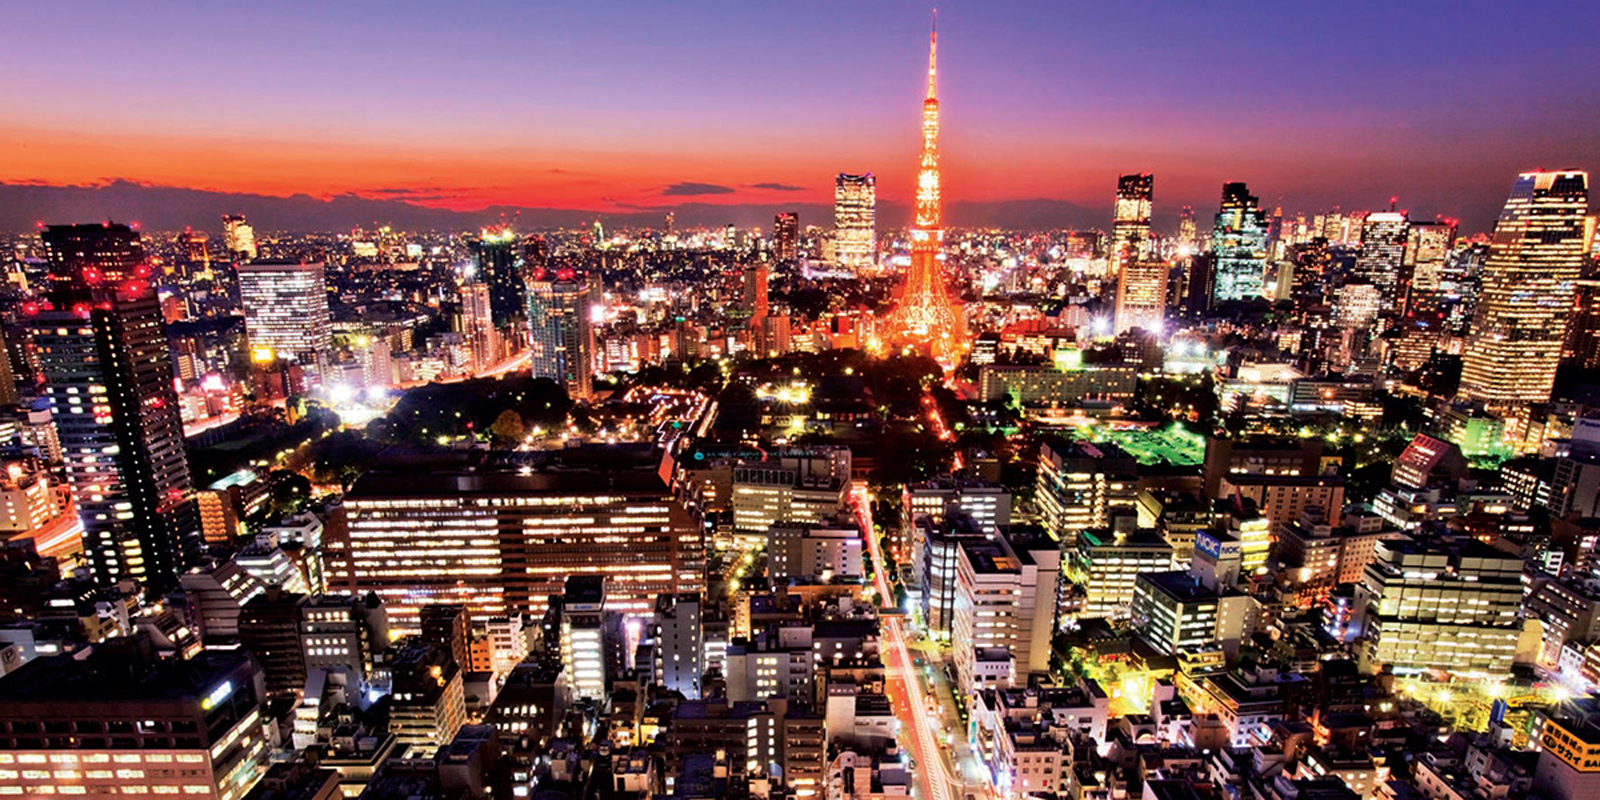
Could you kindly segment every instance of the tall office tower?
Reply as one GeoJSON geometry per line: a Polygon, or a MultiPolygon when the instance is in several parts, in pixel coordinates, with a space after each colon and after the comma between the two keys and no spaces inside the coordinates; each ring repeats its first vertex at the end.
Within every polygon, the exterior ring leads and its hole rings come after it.
{"type": "Polygon", "coordinates": [[[1186,252],[1180,254],[1190,256],[1200,253],[1202,243],[1198,235],[1194,212],[1192,207],[1188,205],[1183,205],[1180,210],[1178,224],[1177,240],[1180,248],[1185,248],[1186,252]]]}
{"type": "Polygon", "coordinates": [[[247,339],[253,358],[270,361],[273,357],[315,365],[331,348],[331,319],[323,264],[294,261],[262,261],[239,266],[237,270],[240,296],[245,318],[247,339]]]}
{"type": "Polygon", "coordinates": [[[489,286],[481,282],[473,281],[459,286],[460,308],[456,330],[465,336],[472,349],[473,372],[483,372],[500,359],[500,337],[493,321],[489,286]]]}
{"type": "Polygon", "coordinates": [[[0,795],[27,797],[181,797],[199,800],[235,800],[248,794],[269,768],[269,740],[262,713],[261,670],[245,652],[206,650],[191,658],[147,659],[108,653],[46,656],[27,662],[0,681],[0,743],[4,764],[0,771],[0,795]]]}
{"type": "Polygon", "coordinates": [[[1600,278],[1581,278],[1576,284],[1575,297],[1562,357],[1586,370],[1600,369],[1600,278]]]}
{"type": "Polygon", "coordinates": [[[937,55],[936,31],[931,33],[927,91],[923,107],[922,126],[923,136],[916,193],[914,221],[911,233],[911,263],[888,325],[893,340],[901,345],[925,351],[941,364],[953,365],[967,349],[965,322],[957,302],[946,285],[940,260],[943,239],[941,185],[938,144],[939,126],[939,106],[936,75],[937,55]]]}
{"type": "Polygon", "coordinates": [[[745,267],[742,276],[742,298],[743,310],[749,313],[753,320],[766,317],[769,312],[769,269],[764,262],[756,262],[745,267]]]}
{"type": "Polygon", "coordinates": [[[594,365],[594,339],[591,313],[599,294],[599,277],[564,269],[533,274],[527,284],[532,377],[553,379],[562,385],[573,398],[588,398],[592,392],[594,365]]]}
{"type": "Polygon", "coordinates": [[[523,243],[519,253],[519,238],[508,226],[481,229],[479,238],[469,241],[476,260],[476,278],[489,286],[491,313],[495,327],[502,327],[526,313],[524,271],[527,243],[523,243]]]}
{"type": "Polygon", "coordinates": [[[209,248],[209,236],[205,233],[186,228],[179,238],[179,244],[183,247],[186,259],[190,264],[191,275],[209,271],[211,260],[209,248]]]}
{"type": "Polygon", "coordinates": [[[1360,245],[1353,271],[1353,280],[1368,283],[1378,288],[1381,304],[1379,311],[1384,318],[1399,316],[1402,296],[1402,264],[1409,235],[1409,220],[1404,213],[1390,211],[1369,213],[1362,222],[1360,245]]]}
{"type": "Polygon", "coordinates": [[[704,591],[704,539],[697,520],[653,470],[654,462],[629,466],[627,450],[607,450],[587,467],[575,462],[563,468],[526,475],[494,472],[462,473],[427,470],[367,473],[350,490],[340,512],[346,524],[331,527],[325,542],[329,590],[364,596],[371,591],[384,601],[394,631],[420,631],[420,608],[431,603],[465,604],[475,626],[522,609],[541,617],[550,596],[560,594],[566,576],[578,573],[608,576],[607,609],[648,621],[662,593],[704,591]],[[438,568],[438,552],[457,552],[448,569],[438,568]]]}
{"type": "Polygon", "coordinates": [[[876,260],[876,228],[875,224],[876,180],[872,173],[857,175],[841,173],[836,178],[835,207],[835,255],[840,267],[854,272],[874,266],[876,260]]]}
{"type": "Polygon", "coordinates": [[[1464,357],[1460,396],[1501,409],[1549,400],[1582,265],[1587,203],[1587,172],[1576,171],[1523,173],[1517,180],[1496,226],[1482,277],[1482,286],[1464,357]]]}
{"type": "Polygon", "coordinates": [[[677,691],[690,700],[700,699],[702,689],[702,677],[706,670],[704,634],[702,620],[702,603],[700,595],[667,593],[660,596],[656,607],[653,630],[654,648],[654,681],[670,691],[677,691]]]}
{"type": "Polygon", "coordinates": [[[236,259],[249,260],[257,258],[257,249],[253,227],[248,223],[243,215],[225,215],[222,217],[224,232],[224,244],[229,253],[236,259]]]}
{"type": "Polygon", "coordinates": [[[1032,533],[1016,530],[990,537],[965,540],[958,544],[956,601],[952,629],[957,684],[967,698],[980,690],[1029,685],[1029,677],[1048,673],[1061,573],[1061,551],[1058,544],[1035,526],[1032,533]]]}
{"type": "Polygon", "coordinates": [[[9,351],[4,334],[0,331],[0,405],[7,406],[16,405],[20,400],[14,372],[13,373],[9,351]]]}
{"type": "Polygon", "coordinates": [[[779,263],[792,263],[798,261],[799,255],[799,229],[798,216],[796,212],[783,212],[775,215],[774,226],[774,256],[779,263]]]}
{"type": "Polygon", "coordinates": [[[1224,184],[1220,210],[1215,219],[1211,245],[1215,261],[1212,271],[1212,300],[1217,303],[1233,300],[1249,300],[1266,295],[1267,239],[1267,222],[1257,198],[1249,194],[1247,184],[1237,182],[1224,184]]]}
{"type": "Polygon", "coordinates": [[[1136,174],[1126,174],[1119,177],[1114,209],[1113,230],[1113,251],[1116,262],[1119,266],[1149,259],[1151,252],[1150,227],[1153,193],[1153,175],[1146,173],[1136,174]]]}
{"type": "Polygon", "coordinates": [[[1402,297],[1406,315],[1433,314],[1441,308],[1440,297],[1446,264],[1457,232],[1457,223],[1451,219],[1429,222],[1410,222],[1402,264],[1402,297]]]}
{"type": "Polygon", "coordinates": [[[1367,566],[1361,589],[1369,605],[1362,657],[1373,670],[1390,665],[1399,675],[1427,671],[1497,675],[1509,674],[1516,653],[1521,626],[1518,613],[1522,603],[1522,560],[1470,538],[1426,543],[1405,539],[1377,542],[1375,559],[1367,566]]]}
{"type": "Polygon", "coordinates": [[[190,506],[191,484],[167,339],[138,234],[121,224],[50,226],[43,235],[51,270],[50,306],[31,318],[32,333],[65,462],[65,469],[84,526],[83,543],[95,578],[104,584],[130,578],[158,590],[176,585],[177,575],[202,543],[190,506]]]}
{"type": "Polygon", "coordinates": [[[1161,335],[1165,327],[1165,315],[1167,304],[1169,268],[1165,261],[1142,260],[1122,262],[1117,288],[1115,311],[1115,331],[1119,334],[1138,327],[1153,335],[1161,335]]]}

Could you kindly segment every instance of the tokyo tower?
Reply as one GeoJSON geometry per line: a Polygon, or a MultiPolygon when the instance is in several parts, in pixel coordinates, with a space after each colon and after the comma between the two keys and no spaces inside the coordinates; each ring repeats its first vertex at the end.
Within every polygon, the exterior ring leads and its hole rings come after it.
{"type": "Polygon", "coordinates": [[[964,322],[958,305],[952,298],[945,284],[938,256],[942,248],[940,177],[938,159],[939,107],[936,89],[937,37],[936,26],[930,35],[930,50],[926,99],[923,106],[923,140],[916,193],[915,221],[912,229],[911,263],[896,306],[888,320],[889,337],[896,345],[926,352],[947,368],[955,366],[967,348],[964,322]]]}

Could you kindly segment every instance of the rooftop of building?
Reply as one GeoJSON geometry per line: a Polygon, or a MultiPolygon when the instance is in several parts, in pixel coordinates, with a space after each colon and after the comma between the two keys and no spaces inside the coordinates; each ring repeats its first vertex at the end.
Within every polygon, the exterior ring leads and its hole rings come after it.
{"type": "Polygon", "coordinates": [[[241,651],[205,650],[188,659],[146,659],[115,654],[93,654],[84,659],[64,655],[36,658],[0,679],[0,703],[27,703],[192,700],[209,697],[232,674],[251,665],[250,656],[241,651]]]}
{"type": "Polygon", "coordinates": [[[1181,602],[1193,602],[1235,596],[1242,596],[1242,592],[1231,587],[1221,591],[1213,590],[1201,584],[1193,574],[1185,570],[1146,572],[1138,574],[1137,581],[1150,584],[1171,598],[1181,602]]]}

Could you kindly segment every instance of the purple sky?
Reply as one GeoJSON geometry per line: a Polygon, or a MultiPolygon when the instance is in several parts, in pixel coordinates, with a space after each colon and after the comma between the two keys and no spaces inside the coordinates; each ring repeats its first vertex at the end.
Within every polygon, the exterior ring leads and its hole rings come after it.
{"type": "MultiPolygon", "coordinates": [[[[9,7],[0,64],[7,100],[0,104],[0,182],[86,183],[116,178],[214,190],[407,198],[457,209],[500,203],[616,211],[692,200],[726,203],[826,202],[836,171],[876,171],[884,198],[901,201],[911,194],[928,6],[903,2],[451,2],[80,3],[65,1],[9,7]]],[[[1379,206],[1393,194],[1414,213],[1460,215],[1470,229],[1488,224],[1517,171],[1535,167],[1594,167],[1600,152],[1600,59],[1594,54],[1600,4],[1589,2],[982,2],[962,0],[940,6],[946,197],[979,200],[1054,198],[1107,208],[1119,171],[1154,171],[1159,216],[1186,202],[1209,215],[1225,180],[1244,180],[1266,202],[1292,211],[1379,206]]]]}

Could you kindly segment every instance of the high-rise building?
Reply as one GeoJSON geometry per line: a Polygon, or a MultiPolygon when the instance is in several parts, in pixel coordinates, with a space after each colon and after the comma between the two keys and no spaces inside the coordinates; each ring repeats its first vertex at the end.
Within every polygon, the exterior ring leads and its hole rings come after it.
{"type": "Polygon", "coordinates": [[[1202,243],[1198,234],[1193,207],[1183,204],[1179,213],[1177,239],[1180,249],[1187,250],[1180,255],[1191,256],[1200,253],[1202,243]]]}
{"type": "Polygon", "coordinates": [[[1164,331],[1168,292],[1169,269],[1166,261],[1146,260],[1125,260],[1120,265],[1115,308],[1115,331],[1119,334],[1138,327],[1153,335],[1159,335],[1164,331]]]}
{"type": "Polygon", "coordinates": [[[702,691],[702,677],[706,670],[705,646],[702,619],[702,603],[700,595],[665,593],[658,598],[653,627],[654,649],[653,681],[671,691],[679,691],[687,700],[699,699],[702,691]]]}
{"type": "Polygon", "coordinates": [[[31,797],[76,796],[90,798],[165,796],[215,800],[236,800],[247,794],[269,767],[269,740],[264,725],[260,667],[244,651],[206,650],[189,659],[137,659],[113,653],[47,656],[27,662],[0,683],[0,795],[31,797]]]}
{"type": "Polygon", "coordinates": [[[1522,559],[1471,539],[1424,543],[1405,538],[1377,542],[1375,560],[1368,565],[1361,586],[1369,602],[1363,658],[1374,668],[1389,666],[1401,674],[1429,671],[1475,674],[1504,675],[1510,672],[1522,626],[1518,615],[1522,604],[1522,559]]]}
{"type": "Polygon", "coordinates": [[[473,281],[459,286],[460,308],[457,320],[457,329],[467,340],[471,347],[473,368],[475,373],[484,371],[496,363],[500,356],[500,335],[494,324],[491,308],[491,297],[489,287],[480,281],[473,281]]]}
{"type": "MultiPolygon", "coordinates": [[[[660,593],[704,590],[704,534],[698,522],[648,465],[573,466],[527,475],[508,473],[394,472],[365,474],[350,490],[341,509],[345,524],[330,526],[326,547],[330,590],[360,595],[373,592],[384,601],[394,631],[419,632],[421,607],[433,603],[465,604],[474,625],[521,610],[542,616],[549,597],[560,594],[567,576],[575,573],[607,575],[607,609],[642,619],[651,618],[660,593]],[[438,553],[454,552],[450,564],[440,565],[438,553]]],[[[626,460],[621,451],[605,457],[613,461],[626,460]]]]}
{"type": "Polygon", "coordinates": [[[1460,396],[1501,409],[1549,400],[1583,261],[1587,204],[1587,173],[1579,171],[1529,172],[1519,176],[1497,224],[1481,278],[1482,284],[1463,363],[1460,396]]]}
{"type": "Polygon", "coordinates": [[[1442,305],[1440,297],[1446,264],[1457,230],[1457,224],[1449,219],[1431,222],[1410,222],[1405,250],[1402,262],[1402,274],[1405,284],[1402,289],[1406,314],[1411,316],[1436,315],[1442,305]]]}
{"type": "Polygon", "coordinates": [[[564,269],[555,271],[543,271],[532,276],[527,285],[531,351],[530,364],[533,377],[549,378],[559,382],[573,398],[586,398],[592,393],[594,364],[594,337],[591,313],[600,293],[598,275],[587,275],[564,269]]]}
{"type": "Polygon", "coordinates": [[[263,361],[279,358],[315,365],[331,347],[331,319],[323,264],[294,261],[259,261],[237,267],[241,302],[245,316],[247,339],[253,358],[263,361]]]}
{"type": "Polygon", "coordinates": [[[1402,266],[1409,236],[1409,219],[1405,213],[1389,211],[1368,214],[1361,225],[1360,244],[1353,270],[1354,279],[1377,287],[1380,297],[1380,315],[1386,318],[1399,316],[1403,285],[1402,266]]]}
{"type": "Polygon", "coordinates": [[[853,272],[872,267],[876,260],[875,189],[876,179],[872,173],[857,175],[841,173],[836,178],[835,205],[835,255],[840,267],[853,272]]]}
{"type": "Polygon", "coordinates": [[[528,244],[520,242],[515,232],[506,226],[482,229],[479,237],[468,242],[476,259],[476,278],[489,286],[491,313],[495,326],[502,327],[528,312],[525,306],[524,258],[528,244]]]}
{"type": "Polygon", "coordinates": [[[248,223],[243,215],[224,215],[223,220],[225,246],[231,255],[237,259],[248,260],[256,258],[257,250],[253,227],[248,223]]]}
{"type": "Polygon", "coordinates": [[[781,263],[793,263],[799,259],[799,229],[798,214],[794,212],[783,212],[775,215],[774,226],[774,241],[773,250],[776,260],[781,263]]]}
{"type": "Polygon", "coordinates": [[[1002,535],[962,541],[958,547],[957,596],[952,627],[957,684],[969,698],[973,692],[988,688],[1010,688],[979,664],[986,648],[1003,648],[1009,658],[1011,677],[1019,685],[1028,685],[1028,676],[1047,673],[1051,655],[1051,643],[1056,627],[1056,604],[1061,574],[1061,550],[1054,540],[1035,527],[1036,534],[1017,530],[1002,535]]]}
{"type": "Polygon", "coordinates": [[[1268,251],[1266,218],[1257,198],[1249,193],[1246,183],[1236,182],[1224,184],[1220,210],[1215,219],[1211,245],[1215,260],[1212,276],[1212,301],[1217,303],[1233,300],[1247,300],[1266,296],[1266,274],[1268,251]]]}
{"type": "Polygon", "coordinates": [[[1146,173],[1123,175],[1119,177],[1114,209],[1113,228],[1113,252],[1116,263],[1120,266],[1149,259],[1151,254],[1150,226],[1153,194],[1153,175],[1146,173]]]}
{"type": "Polygon", "coordinates": [[[200,546],[200,533],[190,504],[192,488],[166,333],[138,234],[121,224],[51,226],[42,234],[52,268],[48,307],[31,317],[33,337],[52,410],[68,478],[84,526],[83,542],[94,577],[105,584],[129,578],[157,589],[175,586],[179,571],[200,546]]]}
{"type": "Polygon", "coordinates": [[[923,136],[917,183],[914,219],[911,235],[911,263],[888,325],[892,340],[898,344],[924,351],[941,363],[953,365],[967,348],[964,316],[946,284],[939,256],[943,250],[942,201],[938,141],[940,121],[936,74],[937,58],[936,35],[931,33],[927,88],[922,117],[923,136]]]}
{"type": "Polygon", "coordinates": [[[575,696],[598,701],[607,697],[606,686],[604,627],[606,604],[606,579],[597,575],[571,575],[566,578],[564,591],[560,597],[559,614],[560,653],[563,670],[570,678],[575,696]]]}

